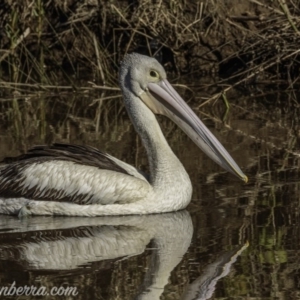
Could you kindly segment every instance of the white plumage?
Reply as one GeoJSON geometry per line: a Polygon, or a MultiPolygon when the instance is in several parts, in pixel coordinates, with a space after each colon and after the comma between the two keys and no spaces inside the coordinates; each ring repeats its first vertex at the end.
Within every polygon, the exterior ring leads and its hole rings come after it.
{"type": "Polygon", "coordinates": [[[51,146],[42,146],[34,148],[27,154],[0,169],[0,213],[26,215],[63,215],[86,216],[137,214],[144,214],[174,211],[185,208],[191,200],[192,186],[189,177],[184,168],[169,146],[162,132],[154,114],[163,114],[167,116],[180,126],[191,139],[213,160],[230,172],[247,182],[247,178],[227,152],[167,81],[164,69],[155,59],[137,54],[126,55],[121,65],[119,81],[124,98],[125,106],[137,132],[140,136],[148,154],[150,169],[149,180],[133,167],[109,155],[90,147],[58,144],[51,146]]]}

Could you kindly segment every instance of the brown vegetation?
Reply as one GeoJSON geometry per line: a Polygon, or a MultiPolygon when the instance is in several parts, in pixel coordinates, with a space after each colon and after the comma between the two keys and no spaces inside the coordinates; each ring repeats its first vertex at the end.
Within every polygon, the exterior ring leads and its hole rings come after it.
{"type": "MultiPolygon", "coordinates": [[[[272,90],[297,89],[299,84],[299,31],[300,17],[299,0],[196,1],[186,0],[115,0],[111,1],[97,0],[80,0],[18,1],[4,0],[0,5],[0,128],[18,140],[21,149],[26,149],[31,139],[42,143],[65,139],[54,138],[60,133],[52,128],[73,124],[78,127],[87,121],[92,127],[92,131],[99,132],[108,118],[122,115],[123,111],[115,102],[106,100],[120,97],[117,85],[117,74],[119,62],[125,53],[135,51],[155,56],[161,60],[168,72],[181,77],[182,82],[185,78],[196,83],[200,74],[202,87],[198,97],[193,97],[198,109],[212,100],[221,98],[226,105],[233,102],[233,97],[240,98],[239,94],[225,94],[234,87],[247,88],[256,84],[272,84],[272,90]],[[213,77],[213,81],[204,79],[205,74],[213,77]]],[[[265,93],[255,89],[255,95],[264,97],[265,93]]],[[[296,104],[296,95],[292,102],[296,104]]]]}
{"type": "Polygon", "coordinates": [[[22,83],[50,86],[61,85],[62,79],[65,85],[74,86],[74,77],[78,79],[86,78],[102,85],[114,85],[119,61],[126,52],[136,51],[158,56],[169,70],[182,74],[215,74],[223,78],[231,78],[236,83],[242,81],[287,82],[292,86],[299,78],[299,31],[300,17],[299,0],[281,0],[271,1],[267,0],[229,1],[152,0],[120,1],[87,0],[13,1],[5,0],[0,7],[1,26],[0,55],[2,85],[22,83]]]}

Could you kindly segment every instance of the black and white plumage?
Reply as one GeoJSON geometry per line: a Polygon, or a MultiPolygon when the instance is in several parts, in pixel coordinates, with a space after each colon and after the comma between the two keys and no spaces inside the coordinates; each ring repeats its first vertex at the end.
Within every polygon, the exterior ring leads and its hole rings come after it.
{"type": "Polygon", "coordinates": [[[191,200],[192,188],[189,177],[184,168],[169,146],[154,115],[162,114],[167,116],[180,126],[191,139],[213,160],[230,172],[247,182],[247,178],[224,148],[212,134],[167,81],[164,69],[155,59],[134,53],[125,57],[121,65],[119,81],[124,98],[125,106],[137,132],[140,136],[147,151],[150,167],[150,175],[148,179],[135,168],[107,154],[103,153],[92,147],[57,144],[50,146],[39,146],[32,149],[28,153],[5,165],[0,168],[0,213],[26,215],[74,215],[89,216],[156,213],[174,211],[185,208],[191,200]]]}
{"type": "MultiPolygon", "coordinates": [[[[81,204],[92,204],[94,192],[90,191],[85,193],[80,192],[82,186],[76,185],[72,191],[68,193],[64,187],[59,188],[58,182],[53,184],[50,189],[51,184],[28,184],[27,173],[32,173],[31,169],[33,165],[37,171],[40,167],[43,171],[45,166],[58,164],[58,166],[70,163],[76,168],[80,168],[80,166],[92,167],[101,170],[108,170],[128,175],[133,176],[130,171],[123,168],[111,159],[109,155],[93,147],[76,145],[62,144],[57,143],[50,146],[36,146],[30,150],[25,154],[15,158],[5,159],[12,162],[0,171],[0,194],[4,197],[10,198],[23,197],[30,199],[37,199],[47,201],[60,201],[81,204]]],[[[51,175],[52,170],[47,171],[45,170],[43,174],[51,175]]],[[[44,178],[40,178],[40,182],[47,180],[44,178]]],[[[59,179],[60,175],[58,171],[57,178],[59,179]]],[[[71,181],[69,185],[73,183],[71,181]]]]}

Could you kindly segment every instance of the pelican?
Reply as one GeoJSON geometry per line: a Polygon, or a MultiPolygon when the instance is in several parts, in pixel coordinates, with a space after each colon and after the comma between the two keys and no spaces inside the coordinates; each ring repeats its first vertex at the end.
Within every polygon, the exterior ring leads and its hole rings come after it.
{"type": "Polygon", "coordinates": [[[39,146],[32,149],[25,155],[18,157],[15,161],[0,167],[0,214],[15,214],[20,216],[37,215],[98,216],[109,215],[148,214],[175,211],[183,209],[189,204],[192,194],[192,187],[190,179],[182,164],[172,151],[166,140],[156,119],[155,114],[165,115],[175,122],[195,143],[203,151],[214,161],[226,170],[247,182],[247,178],[225,149],[168,82],[164,68],[156,59],[134,53],[125,56],[120,67],[119,82],[128,114],[147,151],[149,161],[150,173],[149,177],[145,176],[134,167],[92,147],[62,144],[55,144],[51,146],[39,146]]]}

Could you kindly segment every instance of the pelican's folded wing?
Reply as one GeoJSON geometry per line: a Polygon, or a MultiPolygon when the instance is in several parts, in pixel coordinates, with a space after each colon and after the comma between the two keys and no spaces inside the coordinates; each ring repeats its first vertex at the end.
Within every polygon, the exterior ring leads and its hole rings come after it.
{"type": "Polygon", "coordinates": [[[0,197],[10,198],[23,197],[35,200],[45,200],[71,202],[79,204],[97,204],[130,203],[140,200],[143,196],[145,190],[145,195],[149,191],[150,185],[144,176],[135,168],[115,158],[92,147],[62,144],[55,144],[51,146],[38,146],[30,150],[25,154],[13,159],[7,164],[0,167],[0,197]]]}

